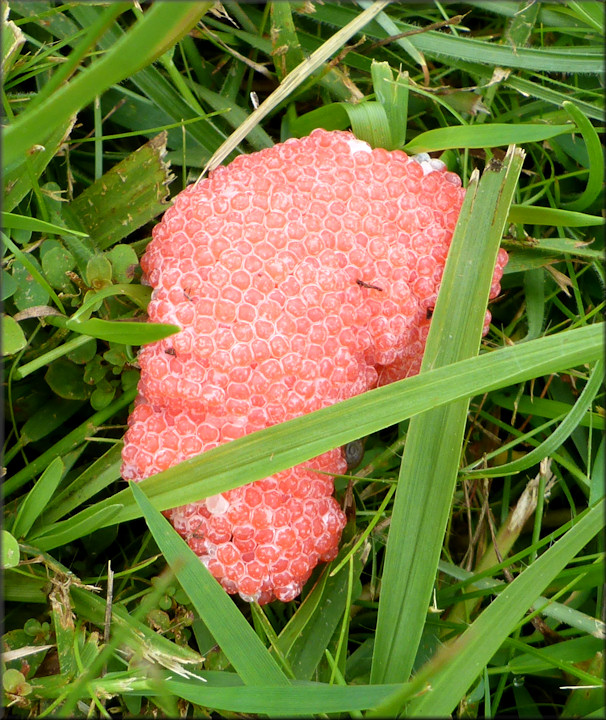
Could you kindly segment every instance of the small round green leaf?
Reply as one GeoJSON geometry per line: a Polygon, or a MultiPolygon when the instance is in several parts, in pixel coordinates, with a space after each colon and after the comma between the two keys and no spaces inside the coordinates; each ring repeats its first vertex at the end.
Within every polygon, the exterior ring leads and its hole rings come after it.
{"type": "Polygon", "coordinates": [[[20,555],[18,542],[12,534],[5,530],[2,530],[2,568],[5,569],[18,566],[20,555]]]}
{"type": "Polygon", "coordinates": [[[136,253],[130,245],[120,244],[115,246],[106,254],[111,263],[113,280],[116,283],[130,283],[133,279],[138,266],[138,259],[136,253]]]}
{"type": "Polygon", "coordinates": [[[73,269],[77,265],[74,256],[66,249],[59,245],[49,250],[42,255],[41,263],[44,274],[50,285],[54,288],[60,290],[67,290],[72,287],[71,283],[65,273],[73,269]]]}
{"type": "MultiPolygon", "coordinates": [[[[17,244],[23,245],[30,241],[32,234],[32,228],[23,228],[13,227],[10,232],[10,236],[17,244]]],[[[6,224],[5,227],[9,227],[6,224]]]]}
{"type": "Polygon", "coordinates": [[[31,619],[26,620],[23,627],[24,632],[29,636],[34,637],[39,634],[42,630],[42,626],[38,620],[34,618],[29,618],[31,619]]]}
{"type": "Polygon", "coordinates": [[[103,359],[99,356],[94,356],[86,365],[83,378],[85,383],[92,385],[98,385],[104,377],[108,369],[107,365],[103,364],[103,359]]]}
{"type": "Polygon", "coordinates": [[[2,320],[2,352],[3,356],[14,354],[26,346],[27,341],[22,329],[16,321],[11,317],[7,315],[3,315],[2,320]]]}
{"type": "MultiPolygon", "coordinates": [[[[47,304],[50,296],[46,289],[37,281],[23,265],[15,263],[13,270],[13,278],[17,285],[17,289],[13,296],[15,304],[20,311],[32,307],[47,304]]],[[[27,259],[38,269],[40,269],[36,259],[29,255],[27,259]]]]}
{"type": "Polygon", "coordinates": [[[113,399],[116,391],[116,386],[104,379],[95,389],[92,394],[90,400],[91,406],[97,411],[101,410],[109,405],[113,399]]]}
{"type": "Polygon", "coordinates": [[[67,358],[72,362],[78,364],[87,364],[95,357],[97,349],[97,343],[96,339],[92,338],[90,340],[67,354],[67,358]]]}
{"type": "Polygon", "coordinates": [[[91,387],[84,382],[84,368],[76,365],[64,359],[59,359],[50,365],[45,375],[45,380],[54,392],[61,397],[71,400],[80,400],[87,399],[90,395],[92,391],[91,387]]]}
{"type": "Polygon", "coordinates": [[[30,684],[26,682],[25,677],[21,672],[13,668],[8,668],[3,675],[3,689],[8,693],[12,695],[24,696],[30,693],[32,688],[30,684]]]}
{"type": "Polygon", "coordinates": [[[110,349],[103,353],[103,358],[111,364],[121,369],[127,361],[126,352],[126,348],[124,344],[114,343],[110,343],[110,349]]]}
{"type": "Polygon", "coordinates": [[[17,289],[17,284],[15,280],[12,275],[5,270],[2,271],[1,295],[1,299],[4,301],[15,293],[17,289]]]}
{"type": "Polygon", "coordinates": [[[123,391],[126,391],[131,388],[137,385],[140,375],[139,371],[135,369],[129,369],[121,372],[121,382],[123,391]]]}
{"type": "Polygon", "coordinates": [[[87,277],[88,285],[95,290],[99,290],[111,284],[112,274],[112,266],[109,260],[103,255],[96,255],[89,260],[87,264],[87,277]]]}

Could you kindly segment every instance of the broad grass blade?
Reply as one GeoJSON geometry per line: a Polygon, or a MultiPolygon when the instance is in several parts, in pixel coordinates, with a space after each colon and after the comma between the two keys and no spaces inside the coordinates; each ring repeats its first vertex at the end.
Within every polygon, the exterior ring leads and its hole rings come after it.
{"type": "MultiPolygon", "coordinates": [[[[254,481],[303,462],[328,450],[452,401],[497,389],[549,373],[556,372],[599,359],[603,353],[603,331],[599,323],[523,343],[454,363],[371,391],[338,404],[243,437],[218,447],[142,481],[141,486],[152,500],[155,507],[162,510],[192,502],[254,481]]],[[[54,449],[45,453],[5,483],[6,492],[13,491],[22,485],[66,446],[71,447],[92,431],[87,423],[71,433],[54,449]]],[[[110,522],[122,522],[142,516],[129,490],[125,489],[75,515],[63,523],[77,523],[108,504],[119,503],[124,506],[110,522]]],[[[103,412],[103,417],[114,415],[120,402],[125,405],[133,398],[125,394],[103,412]]],[[[39,546],[46,550],[57,547],[49,534],[39,546]]]]}
{"type": "Polygon", "coordinates": [[[288,688],[280,687],[269,688],[265,685],[252,687],[213,687],[210,682],[204,684],[194,681],[167,680],[165,684],[177,695],[193,703],[218,710],[241,713],[272,714],[282,717],[293,717],[297,715],[308,717],[318,714],[361,711],[370,708],[387,695],[395,686],[340,686],[317,683],[295,684],[288,688]]]}
{"type": "Polygon", "coordinates": [[[162,132],[128,156],[88,187],[70,203],[70,209],[90,235],[96,247],[104,250],[113,245],[164,211],[168,205],[167,200],[169,193],[168,186],[174,177],[165,161],[167,132],[162,132]]]}
{"type": "MultiPolygon", "coordinates": [[[[372,683],[406,681],[411,672],[422,632],[439,559],[457,475],[469,401],[465,399],[432,410],[411,420],[399,476],[386,552],[371,676],[372,683]]],[[[494,266],[505,222],[522,165],[524,153],[511,147],[504,162],[490,164],[479,182],[472,176],[450,249],[420,373],[473,356],[478,352],[494,266]]]]}

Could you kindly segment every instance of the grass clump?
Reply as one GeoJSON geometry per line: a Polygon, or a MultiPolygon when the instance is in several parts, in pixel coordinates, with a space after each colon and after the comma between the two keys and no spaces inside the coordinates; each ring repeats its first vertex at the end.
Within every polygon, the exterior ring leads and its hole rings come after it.
{"type": "Polygon", "coordinates": [[[603,14],[599,3],[360,3],[239,3],[73,4],[11,2],[3,26],[3,351],[5,359],[3,702],[16,717],[199,715],[324,716],[598,716],[603,714],[603,374],[601,316],[603,309],[603,14]],[[131,488],[120,480],[121,437],[137,390],[137,347],[174,333],[177,327],[142,323],[150,294],[138,265],[154,223],[178,191],[221,162],[317,128],[350,129],[374,146],[432,153],[461,175],[467,191],[419,375],[214,449],[131,488]],[[158,511],[245,484],[277,471],[359,438],[363,454],[352,475],[335,479],[337,498],[353,508],[337,560],[316,570],[299,600],[260,607],[233,600],[220,589],[158,511]],[[488,336],[479,338],[498,245],[511,253],[488,336]]]}

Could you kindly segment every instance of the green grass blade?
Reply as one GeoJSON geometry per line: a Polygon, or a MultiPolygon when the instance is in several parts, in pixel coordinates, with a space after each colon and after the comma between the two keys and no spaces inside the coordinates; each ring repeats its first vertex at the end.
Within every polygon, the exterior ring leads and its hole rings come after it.
{"type": "Polygon", "coordinates": [[[193,703],[216,710],[249,714],[272,714],[283,717],[323,715],[327,713],[354,712],[368,709],[387,696],[393,686],[340,686],[317,683],[295,684],[287,688],[279,687],[267,688],[265,683],[258,687],[217,687],[193,681],[169,680],[165,684],[177,695],[193,703]]]}
{"type": "Polygon", "coordinates": [[[89,237],[84,233],[44,221],[31,217],[19,215],[7,212],[2,212],[2,226],[7,229],[14,229],[29,230],[33,232],[39,232],[49,234],[61,235],[67,233],[73,234],[82,237],[89,237]]]}
{"type": "MultiPolygon", "coordinates": [[[[297,679],[310,679],[323,656],[326,648],[331,640],[346,607],[348,583],[348,567],[343,567],[333,575],[330,571],[332,565],[323,569],[321,577],[279,635],[278,646],[290,664],[297,679]]],[[[353,558],[355,582],[360,593],[359,577],[362,571],[359,552],[356,556],[350,555],[351,542],[339,552],[338,560],[348,555],[353,558]]]]}
{"type": "Polygon", "coordinates": [[[493,123],[482,125],[467,125],[439,128],[422,133],[406,144],[403,149],[410,154],[416,153],[440,151],[452,148],[482,148],[542,141],[559,135],[571,133],[574,129],[574,125],[555,125],[521,124],[516,125],[493,123]]]}
{"type": "MultiPolygon", "coordinates": [[[[583,257],[589,260],[601,261],[603,255],[602,251],[586,246],[590,243],[581,243],[573,239],[564,237],[557,237],[543,239],[533,242],[520,259],[523,262],[526,256],[532,258],[536,251],[542,253],[555,255],[552,261],[561,260],[564,253],[568,253],[573,256],[583,257]]],[[[511,261],[511,268],[507,265],[506,272],[516,272],[517,268],[514,271],[515,264],[511,261]]]]}
{"type": "MultiPolygon", "coordinates": [[[[512,582],[503,589],[500,594],[470,627],[453,643],[441,649],[432,661],[415,678],[414,691],[430,683],[432,691],[426,692],[411,700],[407,708],[407,717],[442,717],[450,714],[483,668],[520,621],[543,590],[556,576],[604,527],[604,501],[584,513],[570,530],[512,582]]],[[[385,717],[401,711],[403,703],[411,696],[411,684],[401,689],[392,700],[376,708],[368,717],[385,717]]]]}
{"type": "Polygon", "coordinates": [[[597,653],[601,651],[603,646],[601,640],[594,637],[586,636],[568,640],[539,649],[511,638],[508,639],[508,645],[517,646],[522,653],[508,663],[508,668],[515,674],[537,674],[543,671],[558,668],[583,680],[587,683],[595,682],[599,679],[581,670],[574,665],[590,660],[597,653]]]}
{"type": "Polygon", "coordinates": [[[115,2],[99,14],[97,20],[88,27],[87,31],[69,56],[64,64],[54,73],[52,77],[35,96],[31,101],[30,108],[41,105],[71,76],[86,54],[94,45],[96,41],[118,17],[129,9],[129,2],[115,2]]]}
{"type": "Polygon", "coordinates": [[[93,506],[75,519],[57,523],[32,535],[28,540],[33,545],[42,549],[64,545],[76,539],[90,534],[99,528],[114,524],[116,516],[122,508],[122,504],[114,503],[97,508],[93,506]]]}
{"type": "Polygon", "coordinates": [[[291,71],[305,59],[298,37],[289,2],[274,2],[270,4],[271,21],[272,57],[278,78],[280,81],[291,71]]]}
{"type": "MultiPolygon", "coordinates": [[[[172,121],[179,124],[184,120],[198,120],[187,128],[188,146],[198,146],[204,151],[204,157],[209,157],[212,152],[224,138],[224,134],[219,131],[209,118],[199,118],[196,111],[185,101],[169,80],[155,66],[148,66],[133,75],[130,80],[147,98],[139,97],[121,86],[109,91],[108,95],[115,91],[127,99],[136,99],[137,105],[133,110],[135,118],[128,121],[127,128],[143,130],[149,126],[147,116],[151,115],[159,121],[155,124],[169,125],[172,121]]],[[[72,13],[84,29],[96,19],[96,7],[82,3],[72,8],[72,13]]],[[[110,49],[123,37],[124,33],[118,26],[113,26],[101,39],[98,45],[106,51],[110,49]]]]}
{"type": "Polygon", "coordinates": [[[604,371],[604,360],[599,360],[594,367],[591,376],[579,398],[563,421],[548,437],[543,443],[521,457],[511,462],[495,467],[466,471],[465,475],[469,476],[492,477],[501,477],[515,474],[531,467],[558,450],[579,425],[581,419],[585,417],[595,398],[602,388],[604,371]]]}
{"type": "Polygon", "coordinates": [[[530,225],[550,225],[564,227],[590,227],[603,225],[606,221],[603,217],[557,208],[553,208],[534,206],[517,205],[513,204],[510,209],[508,217],[508,221],[514,223],[518,223],[530,225]]]}
{"type": "Polygon", "coordinates": [[[68,329],[107,341],[125,344],[140,345],[161,340],[182,330],[179,326],[169,324],[110,321],[95,318],[80,322],[67,322],[68,329]]]}
{"type": "Polygon", "coordinates": [[[66,435],[58,442],[46,451],[42,453],[25,467],[4,481],[3,488],[4,496],[6,497],[20,488],[31,479],[41,472],[57,457],[61,457],[78,447],[89,437],[98,432],[105,422],[120,410],[130,404],[136,396],[136,388],[132,388],[106,407],[93,415],[86,421],[66,435]]]}
{"type": "Polygon", "coordinates": [[[357,104],[341,103],[347,113],[354,135],[359,139],[367,142],[374,148],[391,146],[391,136],[390,127],[386,111],[383,105],[374,101],[368,101],[357,104]]]}
{"type": "Polygon", "coordinates": [[[77,477],[69,485],[50,501],[43,514],[41,520],[47,524],[54,523],[88,500],[106,487],[120,479],[120,473],[122,444],[120,441],[93,463],[77,477]]]}
{"type": "Polygon", "coordinates": [[[589,499],[590,503],[596,502],[604,497],[606,484],[605,481],[605,471],[606,439],[603,435],[595,457],[594,465],[592,469],[590,480],[590,488],[589,499]]]}
{"type": "MultiPolygon", "coordinates": [[[[328,450],[447,403],[500,388],[549,373],[556,372],[599,359],[603,353],[603,333],[600,323],[523,343],[455,363],[371,391],[338,404],[254,433],[213,449],[144,480],[141,484],[157,509],[162,510],[192,502],[254,481],[303,462],[328,450]]],[[[113,502],[123,503],[124,508],[111,522],[122,522],[141,516],[129,490],[124,490],[70,519],[75,523],[84,514],[113,502]]],[[[6,481],[5,490],[15,491],[56,455],[48,451],[22,471],[6,481]]],[[[87,430],[79,428],[66,437],[61,446],[81,441],[87,430]]],[[[45,541],[44,548],[49,549],[56,546],[45,541]]],[[[127,403],[127,397],[115,402],[127,403]]]]}
{"type": "Polygon", "coordinates": [[[582,194],[576,200],[563,204],[567,209],[574,211],[583,211],[596,200],[603,188],[604,170],[604,151],[598,135],[592,124],[583,113],[575,104],[569,101],[564,101],[563,107],[573,120],[582,134],[586,146],[590,164],[587,184],[582,194]]]}
{"type": "Polygon", "coordinates": [[[524,276],[524,289],[526,301],[526,313],[528,328],[528,332],[524,339],[529,340],[540,336],[544,326],[545,318],[545,273],[541,268],[527,271],[524,276]]]}
{"type": "MultiPolygon", "coordinates": [[[[414,62],[424,69],[428,66],[422,53],[417,48],[410,38],[404,37],[395,41],[399,47],[403,49],[405,53],[409,55],[414,62]]],[[[385,13],[380,13],[375,22],[389,35],[396,35],[401,32],[397,24],[385,13]]],[[[370,4],[369,0],[359,0],[360,5],[367,8],[370,4]]]]}
{"type": "Polygon", "coordinates": [[[329,130],[344,130],[350,127],[350,122],[348,114],[345,107],[346,103],[340,102],[335,102],[310,111],[298,117],[288,119],[288,135],[291,137],[303,137],[310,134],[314,129],[319,127],[329,130]]]}
{"type": "Polygon", "coordinates": [[[98,291],[90,291],[86,294],[82,304],[74,314],[70,318],[71,321],[79,321],[88,319],[93,311],[100,305],[100,301],[112,296],[121,295],[126,296],[143,310],[146,310],[150,300],[152,291],[150,287],[141,285],[124,283],[119,283],[110,285],[98,291]]]}
{"type": "MultiPolygon", "coordinates": [[[[572,409],[569,403],[525,395],[518,397],[512,395],[504,392],[496,392],[491,395],[492,402],[504,408],[511,410],[516,409],[520,413],[542,417],[551,419],[566,415],[572,409]]],[[[579,425],[585,427],[592,427],[597,430],[602,430],[606,429],[606,425],[604,417],[599,412],[588,412],[585,416],[581,418],[579,425]]]]}
{"type": "Polygon", "coordinates": [[[72,115],[54,129],[47,139],[45,145],[36,148],[36,152],[24,158],[23,162],[18,164],[11,170],[4,170],[3,175],[4,190],[3,205],[4,211],[12,211],[33,187],[49,163],[55,156],[62,144],[66,141],[70,134],[76,119],[76,115],[72,115]]]}
{"type": "Polygon", "coordinates": [[[70,116],[92,101],[100,92],[128,77],[155,60],[191,29],[213,4],[209,2],[190,3],[184,2],[159,3],[150,7],[142,18],[100,59],[94,62],[70,82],[57,90],[43,105],[21,114],[4,132],[4,163],[7,168],[19,161],[34,144],[44,145],[48,136],[60,125],[67,121],[70,116]]]}
{"type": "MultiPolygon", "coordinates": [[[[457,475],[469,401],[462,400],[433,410],[411,420],[402,461],[387,545],[371,674],[371,681],[375,683],[405,681],[411,672],[422,632],[433,586],[457,475]]],[[[473,356],[478,350],[494,265],[507,215],[525,155],[511,147],[504,163],[490,164],[479,183],[472,177],[451,245],[423,359],[421,374],[431,369],[473,356]]]]}
{"type": "Polygon", "coordinates": [[[56,458],[47,468],[25,498],[20,506],[12,531],[13,535],[18,538],[27,536],[33,524],[43,511],[54,493],[61,479],[65,469],[61,458],[56,458]]]}
{"type": "Polygon", "coordinates": [[[139,486],[131,482],[130,487],[153,536],[184,590],[189,596],[198,613],[246,685],[254,684],[275,686],[288,685],[288,680],[273,658],[228,595],[202,564],[200,560],[179,536],[169,523],[153,506],[139,486]]]}
{"type": "MultiPolygon", "coordinates": [[[[539,83],[517,75],[512,75],[504,81],[505,85],[514,89],[525,96],[535,97],[552,104],[559,108],[567,98],[566,94],[560,91],[545,85],[545,82],[539,83]]],[[[604,111],[603,107],[580,100],[574,102],[580,110],[588,117],[601,122],[603,119],[604,111]]]]}
{"type": "MultiPolygon", "coordinates": [[[[188,664],[199,663],[201,659],[200,655],[187,646],[177,645],[167,639],[133,616],[120,603],[115,603],[112,608],[111,622],[113,626],[112,630],[121,634],[124,642],[136,653],[146,660],[158,663],[170,669],[180,671],[180,664],[188,664]]],[[[84,588],[72,586],[71,591],[74,607],[85,619],[102,628],[105,622],[106,601],[84,588]]]]}
{"type": "MultiPolygon", "coordinates": [[[[540,596],[533,604],[534,610],[539,611],[543,615],[598,638],[606,637],[606,623],[568,605],[540,596]]],[[[506,583],[485,576],[486,572],[482,573],[480,579],[476,580],[476,575],[455,565],[440,560],[439,571],[460,581],[465,581],[466,586],[472,584],[481,589],[502,588],[506,583]]],[[[510,558],[508,564],[512,564],[515,558],[510,558]]],[[[491,568],[491,574],[496,572],[496,568],[491,568]]]]}
{"type": "Polygon", "coordinates": [[[387,62],[377,62],[373,60],[371,67],[371,73],[375,94],[378,101],[384,107],[390,131],[390,146],[384,145],[385,149],[399,149],[405,145],[408,110],[409,82],[408,73],[398,73],[395,79],[391,68],[387,62]]]}
{"type": "MultiPolygon", "coordinates": [[[[601,44],[587,45],[572,45],[564,47],[520,47],[514,48],[503,44],[436,31],[428,31],[406,38],[416,49],[428,56],[445,62],[445,58],[468,61],[483,65],[493,65],[508,68],[515,68],[552,73],[585,73],[604,74],[603,51],[601,44]]],[[[354,11],[345,5],[326,4],[315,8],[315,16],[316,20],[342,25],[349,21],[354,11]]],[[[376,21],[366,29],[366,35],[378,39],[383,39],[393,32],[386,32],[376,21]]],[[[420,29],[411,23],[396,21],[393,26],[395,34],[420,29]]],[[[509,7],[517,8],[517,4],[509,7]]]]}
{"type": "Polygon", "coordinates": [[[81,321],[55,316],[50,316],[45,319],[48,324],[63,327],[74,332],[110,342],[132,345],[141,345],[157,341],[173,335],[181,330],[180,326],[158,323],[144,323],[115,320],[117,321],[104,320],[97,318],[81,321]]]}
{"type": "Polygon", "coordinates": [[[3,77],[6,78],[14,63],[17,59],[19,55],[20,49],[26,40],[25,36],[16,24],[8,19],[9,15],[9,5],[4,5],[2,9],[2,29],[1,27],[2,51],[1,68],[3,77]]]}

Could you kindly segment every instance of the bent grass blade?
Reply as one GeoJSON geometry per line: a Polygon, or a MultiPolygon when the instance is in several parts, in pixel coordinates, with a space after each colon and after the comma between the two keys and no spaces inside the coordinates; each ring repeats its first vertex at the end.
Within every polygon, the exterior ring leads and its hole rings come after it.
{"type": "MultiPolygon", "coordinates": [[[[237,439],[141,481],[141,485],[156,508],[162,510],[196,501],[246,484],[301,463],[328,450],[452,401],[491,391],[546,374],[565,370],[600,358],[603,353],[603,331],[599,323],[537,339],[454,363],[371,391],[338,404],[237,439]]],[[[125,489],[64,521],[68,525],[79,522],[105,505],[119,503],[124,506],[108,524],[127,521],[141,516],[129,490],[125,489]]],[[[46,453],[5,483],[13,492],[32,476],[32,465],[38,473],[60,451],[56,449],[46,453]]],[[[91,430],[87,423],[66,437],[60,448],[80,442],[91,430]]],[[[115,414],[118,403],[126,404],[134,393],[122,397],[108,408],[115,414]]],[[[38,545],[46,550],[56,546],[53,541],[40,538],[38,545]]],[[[47,526],[43,532],[49,532],[53,526],[47,526]]]]}

